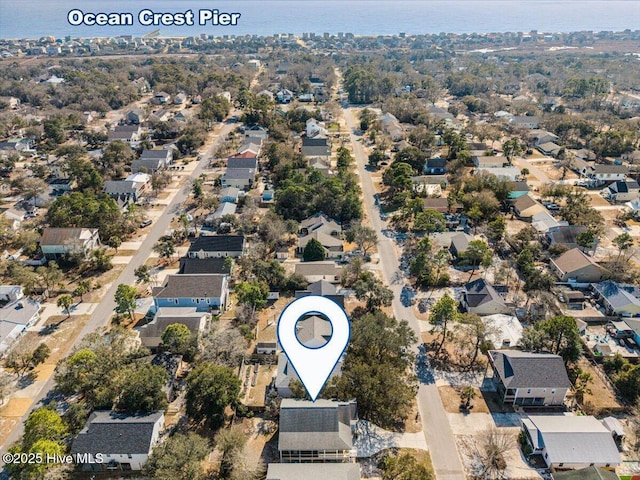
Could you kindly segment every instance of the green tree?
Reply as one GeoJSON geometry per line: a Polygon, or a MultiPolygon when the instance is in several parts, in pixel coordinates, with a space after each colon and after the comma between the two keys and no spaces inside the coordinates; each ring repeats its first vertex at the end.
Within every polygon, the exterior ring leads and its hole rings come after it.
{"type": "Polygon", "coordinates": [[[208,362],[203,362],[190,372],[187,378],[186,413],[197,423],[205,423],[212,428],[218,428],[223,424],[225,416],[224,411],[229,406],[236,407],[241,384],[239,379],[231,368],[218,366],[208,362]]]}
{"type": "Polygon", "coordinates": [[[426,160],[426,154],[417,148],[412,146],[403,149],[399,151],[396,155],[394,160],[394,164],[403,163],[410,165],[414,172],[421,173],[424,171],[425,164],[426,160]]]}
{"type": "Polygon", "coordinates": [[[91,284],[89,280],[82,280],[80,281],[79,281],[76,288],[74,289],[73,294],[75,296],[80,297],[80,302],[81,304],[84,300],[83,296],[89,292],[91,288],[91,284]]]}
{"type": "Polygon", "coordinates": [[[471,240],[466,251],[461,254],[461,260],[464,265],[470,265],[472,268],[469,279],[471,279],[479,265],[485,268],[490,267],[493,256],[492,252],[484,241],[480,240],[471,240]]]}
{"type": "Polygon", "coordinates": [[[439,330],[442,336],[441,340],[435,352],[435,356],[440,352],[446,340],[450,324],[455,322],[459,319],[458,306],[458,302],[447,294],[446,294],[434,304],[431,310],[429,318],[429,322],[433,327],[434,330],[439,330]]]}
{"type": "Polygon", "coordinates": [[[121,314],[128,313],[132,321],[134,320],[134,313],[136,305],[136,301],[137,293],[135,288],[125,284],[119,284],[115,296],[116,305],[115,312],[121,314]]]}
{"type": "Polygon", "coordinates": [[[345,232],[345,239],[349,242],[354,242],[362,252],[366,256],[371,249],[377,244],[377,235],[374,229],[360,224],[357,224],[345,232]]]}
{"type": "Polygon", "coordinates": [[[548,351],[563,357],[565,364],[576,362],[579,358],[581,354],[581,342],[575,319],[567,316],[557,316],[538,322],[532,327],[525,328],[520,344],[524,350],[543,351],[548,351]]]}
{"type": "Polygon", "coordinates": [[[139,283],[149,283],[149,282],[151,278],[151,273],[149,267],[146,265],[142,265],[135,269],[134,274],[136,277],[136,282],[139,283]]]}
{"type": "Polygon", "coordinates": [[[369,154],[368,159],[368,163],[372,168],[377,169],[380,163],[380,162],[384,161],[386,157],[384,152],[381,150],[377,148],[376,148],[369,154]]]}
{"type": "Polygon", "coordinates": [[[175,246],[172,240],[168,239],[164,239],[155,243],[153,247],[153,251],[157,253],[162,258],[170,259],[175,252],[175,246]]]}
{"type": "Polygon", "coordinates": [[[382,480],[432,480],[434,477],[431,471],[426,467],[417,461],[415,457],[408,453],[398,453],[400,454],[387,456],[380,462],[379,467],[382,471],[382,480]]]}
{"type": "Polygon", "coordinates": [[[324,247],[319,241],[312,237],[308,242],[303,251],[303,259],[305,262],[312,261],[319,261],[324,260],[326,256],[326,252],[324,247]]]}
{"type": "Polygon", "coordinates": [[[203,461],[210,452],[210,448],[206,439],[195,433],[190,432],[185,434],[179,433],[171,436],[166,441],[155,447],[148,461],[144,467],[144,473],[157,480],[204,480],[206,476],[203,467],[203,461]]]}
{"type": "Polygon", "coordinates": [[[474,387],[470,386],[465,386],[462,390],[460,396],[462,410],[469,410],[471,403],[476,396],[476,392],[474,387]]]}
{"type": "Polygon", "coordinates": [[[44,439],[58,442],[62,442],[65,438],[67,434],[67,429],[61,417],[54,410],[47,407],[43,407],[32,411],[25,422],[23,438],[22,439],[22,445],[25,450],[28,450],[37,442],[44,439]]]}
{"type": "Polygon", "coordinates": [[[612,242],[618,249],[618,254],[617,261],[619,261],[623,253],[625,252],[633,246],[634,242],[633,238],[626,232],[622,232],[624,233],[620,234],[613,239],[612,242]]]}
{"type": "Polygon", "coordinates": [[[151,412],[165,409],[167,405],[166,395],[163,390],[168,378],[168,373],[164,367],[147,364],[139,366],[131,366],[125,369],[120,375],[121,383],[119,394],[116,403],[116,409],[130,413],[151,412]]]}
{"type": "Polygon", "coordinates": [[[361,273],[357,280],[353,285],[356,298],[361,301],[365,301],[367,310],[372,311],[383,306],[390,306],[393,299],[393,292],[385,286],[383,282],[376,277],[372,272],[367,271],[362,273],[361,273]]]}
{"type": "Polygon", "coordinates": [[[57,298],[57,306],[64,309],[65,310],[67,314],[67,318],[71,317],[70,316],[70,308],[73,304],[73,298],[70,296],[72,295],[64,294],[57,298]]]}
{"type": "Polygon", "coordinates": [[[443,214],[435,210],[427,209],[417,214],[414,223],[413,230],[419,232],[426,232],[428,235],[435,232],[440,232],[444,230],[446,225],[445,219],[443,214]]]}
{"type": "Polygon", "coordinates": [[[506,230],[506,222],[504,216],[497,216],[494,220],[489,222],[487,226],[487,237],[492,244],[497,245],[501,243],[504,238],[506,230]]]}
{"type": "Polygon", "coordinates": [[[264,282],[240,282],[235,288],[235,292],[237,296],[239,304],[248,306],[254,310],[258,310],[264,307],[267,303],[267,299],[269,291],[267,284],[264,282]]]}
{"type": "Polygon", "coordinates": [[[116,254],[118,249],[122,243],[122,239],[118,236],[113,236],[109,237],[106,242],[106,244],[110,247],[115,249],[116,254]]]}
{"type": "Polygon", "coordinates": [[[577,245],[581,247],[583,251],[592,249],[596,243],[597,237],[596,232],[590,229],[588,229],[583,232],[577,235],[576,241],[577,245]]]}
{"type": "Polygon", "coordinates": [[[514,157],[519,155],[523,152],[522,141],[518,138],[513,138],[504,142],[502,148],[503,148],[503,152],[506,158],[509,165],[511,165],[514,157]]]}
{"type": "Polygon", "coordinates": [[[193,335],[186,325],[179,323],[175,323],[167,326],[161,336],[161,347],[162,349],[170,352],[185,355],[193,343],[193,335]]]}
{"type": "Polygon", "coordinates": [[[593,393],[589,385],[593,380],[593,376],[589,372],[585,372],[581,371],[573,385],[576,400],[581,406],[584,402],[584,396],[593,393]]]}

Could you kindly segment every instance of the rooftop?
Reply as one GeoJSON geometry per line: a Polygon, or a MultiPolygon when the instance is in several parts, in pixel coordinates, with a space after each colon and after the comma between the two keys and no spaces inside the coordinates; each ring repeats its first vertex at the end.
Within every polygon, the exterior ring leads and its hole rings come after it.
{"type": "Polygon", "coordinates": [[[562,357],[547,353],[535,353],[512,350],[490,350],[489,354],[495,369],[503,381],[506,388],[567,388],[571,386],[562,357]]]}

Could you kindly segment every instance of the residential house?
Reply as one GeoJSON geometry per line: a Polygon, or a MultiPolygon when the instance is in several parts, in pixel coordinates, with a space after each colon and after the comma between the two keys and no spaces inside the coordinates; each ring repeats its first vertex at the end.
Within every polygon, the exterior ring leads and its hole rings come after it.
{"type": "Polygon", "coordinates": [[[574,248],[565,252],[555,259],[550,259],[550,266],[561,282],[590,283],[598,282],[602,281],[605,275],[605,270],[595,262],[592,257],[587,255],[578,248],[574,248]]]}
{"type": "Polygon", "coordinates": [[[219,196],[219,200],[222,202],[226,202],[237,203],[239,195],[240,189],[233,187],[226,187],[220,191],[219,196]]]}
{"type": "Polygon", "coordinates": [[[313,464],[303,463],[296,464],[294,463],[281,464],[277,463],[270,463],[267,469],[266,480],[298,480],[302,479],[309,480],[361,480],[360,465],[356,463],[313,464]]]}
{"type": "Polygon", "coordinates": [[[186,256],[190,258],[221,258],[228,257],[237,258],[245,254],[246,242],[244,235],[201,235],[192,241],[186,256]]]}
{"type": "Polygon", "coordinates": [[[619,180],[612,183],[602,191],[604,197],[615,203],[621,203],[634,201],[640,197],[640,186],[636,180],[619,180]]]}
{"type": "Polygon", "coordinates": [[[187,256],[180,258],[180,265],[179,274],[231,274],[231,263],[225,259],[229,257],[222,257],[192,258],[187,256]]]}
{"type": "Polygon", "coordinates": [[[513,210],[517,217],[523,220],[531,219],[535,215],[547,210],[539,203],[527,194],[519,197],[513,202],[512,206],[513,210]]]}
{"type": "Polygon", "coordinates": [[[302,255],[307,244],[312,239],[314,239],[321,243],[325,250],[326,258],[337,258],[341,257],[344,250],[343,243],[340,238],[327,233],[319,229],[299,238],[297,248],[298,254],[302,255]]]}
{"type": "Polygon", "coordinates": [[[308,167],[318,170],[324,177],[328,177],[332,173],[331,168],[331,163],[329,157],[307,157],[307,163],[308,167]]]}
{"type": "Polygon", "coordinates": [[[607,315],[619,315],[625,317],[632,317],[640,314],[640,300],[638,296],[640,293],[636,287],[619,284],[610,280],[606,280],[602,282],[593,284],[592,288],[598,299],[605,309],[607,315]]]}
{"type": "Polygon", "coordinates": [[[308,138],[314,138],[319,136],[326,138],[327,132],[325,123],[317,121],[315,118],[309,118],[306,122],[305,133],[308,138]]]}
{"type": "Polygon", "coordinates": [[[501,168],[508,163],[507,158],[503,156],[473,156],[472,160],[474,164],[477,168],[489,169],[490,168],[501,168]]]}
{"type": "Polygon", "coordinates": [[[513,181],[509,183],[509,187],[510,191],[507,198],[510,199],[516,199],[522,196],[527,194],[530,190],[528,185],[526,181],[513,181]]]}
{"type": "Polygon", "coordinates": [[[436,198],[428,197],[423,200],[423,206],[425,210],[434,210],[443,214],[449,212],[449,200],[445,197],[436,198]]]}
{"type": "Polygon", "coordinates": [[[566,394],[571,386],[562,357],[548,353],[534,353],[515,350],[489,350],[488,357],[493,373],[493,382],[503,403],[524,406],[550,407],[563,405],[566,394]]]}
{"type": "Polygon", "coordinates": [[[535,146],[539,146],[543,144],[551,142],[555,142],[558,140],[558,136],[552,133],[545,130],[535,129],[527,132],[527,138],[530,145],[535,146]]]}
{"type": "Polygon", "coordinates": [[[593,151],[586,149],[580,149],[573,152],[575,157],[576,158],[585,161],[590,162],[594,162],[596,159],[596,155],[593,151]]]}
{"type": "Polygon", "coordinates": [[[268,131],[266,128],[256,125],[253,126],[245,130],[245,137],[257,137],[263,139],[261,140],[266,140],[268,137],[268,131]]]}
{"type": "Polygon", "coordinates": [[[33,148],[35,144],[34,139],[30,137],[26,138],[12,138],[8,140],[0,142],[0,151],[17,152],[29,151],[33,148]]]}
{"type": "Polygon", "coordinates": [[[108,142],[116,141],[120,141],[128,143],[134,148],[140,140],[141,136],[141,132],[140,125],[117,125],[116,127],[108,132],[108,142]]]}
{"type": "Polygon", "coordinates": [[[554,415],[531,415],[522,419],[522,428],[528,442],[536,454],[540,454],[548,467],[553,471],[560,470],[580,469],[592,466],[597,467],[614,468],[621,463],[621,458],[611,434],[602,423],[592,416],[554,415]]]}
{"type": "Polygon", "coordinates": [[[140,471],[159,440],[164,426],[164,414],[160,411],[144,414],[129,414],[112,411],[94,411],[90,416],[85,427],[74,439],[71,448],[71,454],[76,458],[80,456],[87,459],[82,465],[82,470],[102,471],[123,470],[129,470],[140,471]]]}
{"type": "Polygon", "coordinates": [[[535,129],[539,129],[539,118],[535,116],[515,116],[510,119],[510,125],[516,128],[535,129]]]}
{"type": "Polygon", "coordinates": [[[353,445],[352,426],[357,419],[355,402],[340,402],[320,399],[314,402],[302,400],[283,399],[280,408],[280,414],[278,448],[281,463],[318,462],[322,463],[327,462],[347,463],[355,461],[356,452],[353,445]]]}
{"type": "Polygon", "coordinates": [[[134,160],[133,160],[131,168],[133,173],[143,172],[144,173],[154,173],[165,168],[171,164],[173,160],[173,150],[169,148],[170,149],[159,149],[143,150],[139,158],[134,160]]]}
{"type": "Polygon", "coordinates": [[[514,166],[504,166],[506,167],[494,168],[477,168],[475,173],[480,175],[485,174],[490,174],[500,179],[506,180],[510,182],[515,182],[521,175],[521,170],[514,166]]]}
{"type": "Polygon", "coordinates": [[[315,262],[301,262],[295,264],[295,273],[303,276],[310,284],[321,280],[325,280],[334,283],[339,283],[342,270],[334,261],[317,261],[315,262]]]}
{"type": "Polygon", "coordinates": [[[632,338],[637,345],[640,345],[640,319],[633,317],[635,318],[626,318],[620,321],[611,321],[607,324],[606,329],[613,336],[617,338],[632,338]]]}
{"type": "Polygon", "coordinates": [[[194,114],[193,110],[188,110],[184,109],[175,113],[172,118],[175,122],[178,122],[182,124],[186,123],[194,118],[194,114]]]}
{"type": "Polygon", "coordinates": [[[289,257],[289,248],[286,246],[281,246],[277,248],[276,253],[276,258],[279,262],[283,262],[287,260],[289,257]]]}
{"type": "Polygon", "coordinates": [[[331,149],[328,138],[318,136],[313,138],[307,137],[303,137],[302,141],[302,145],[301,152],[304,157],[330,157],[331,153],[331,149]]]}
{"type": "Polygon", "coordinates": [[[424,170],[427,175],[442,175],[446,173],[446,159],[439,157],[433,157],[435,158],[430,158],[426,161],[424,170]]]}
{"type": "Polygon", "coordinates": [[[507,306],[503,297],[497,290],[506,293],[504,287],[495,287],[482,278],[466,284],[463,293],[462,291],[461,306],[468,312],[480,315],[507,314],[511,312],[511,308],[507,306]]]}
{"type": "Polygon", "coordinates": [[[15,285],[2,285],[0,288],[0,355],[7,351],[15,341],[18,338],[30,327],[36,323],[39,319],[40,303],[24,296],[22,287],[15,285]]]}
{"type": "Polygon", "coordinates": [[[391,113],[388,112],[380,116],[380,122],[384,131],[391,137],[392,141],[398,141],[403,139],[404,135],[404,131],[398,119],[391,113]]]}
{"type": "Polygon", "coordinates": [[[536,147],[542,154],[550,156],[557,157],[560,151],[564,148],[553,142],[546,142],[541,144],[536,147]]]}
{"type": "Polygon", "coordinates": [[[163,286],[153,288],[152,292],[155,308],[168,307],[195,307],[198,312],[219,311],[224,311],[228,302],[229,291],[228,286],[228,276],[217,274],[180,274],[176,275],[167,275],[163,286]]]}
{"type": "Polygon", "coordinates": [[[155,111],[149,116],[149,122],[153,124],[153,123],[162,122],[167,122],[171,117],[171,112],[165,109],[159,109],[155,111]]]}
{"type": "Polygon", "coordinates": [[[577,239],[580,234],[587,231],[587,227],[582,225],[560,225],[551,228],[547,231],[543,240],[545,244],[549,247],[556,245],[563,245],[569,248],[578,248],[577,239]]]}
{"type": "Polygon", "coordinates": [[[342,293],[338,293],[338,289],[336,285],[325,280],[322,280],[309,284],[306,290],[295,291],[295,299],[310,295],[322,296],[330,299],[344,308],[344,296],[342,293]]]}
{"type": "Polygon", "coordinates": [[[249,151],[244,152],[227,158],[227,170],[236,169],[253,169],[254,171],[258,171],[258,161],[257,156],[253,153],[249,151]]]}
{"type": "MultiPolygon", "coordinates": [[[[237,156],[245,155],[249,156],[251,155],[255,157],[259,156],[261,152],[261,147],[260,143],[254,143],[249,140],[245,140],[238,149],[237,156]]],[[[257,163],[256,166],[257,169],[257,163]]]]}
{"type": "Polygon", "coordinates": [[[221,179],[221,184],[223,188],[228,187],[234,187],[243,190],[251,188],[255,182],[256,170],[251,168],[235,168],[233,169],[228,169],[223,175],[221,179]]]}
{"type": "Polygon", "coordinates": [[[285,89],[282,89],[277,91],[275,96],[278,103],[285,104],[287,104],[291,102],[295,97],[294,93],[289,90],[285,89]]]}
{"type": "Polygon", "coordinates": [[[181,92],[174,97],[173,103],[176,105],[180,105],[184,104],[187,100],[187,96],[185,93],[181,92]]]}
{"type": "Polygon", "coordinates": [[[217,208],[211,215],[206,217],[208,222],[210,216],[212,220],[220,219],[228,215],[234,215],[236,212],[237,206],[235,203],[227,202],[222,202],[217,208]]]}
{"type": "Polygon", "coordinates": [[[613,181],[624,180],[629,171],[626,165],[606,164],[596,164],[585,174],[597,184],[604,184],[613,181]]]}
{"type": "Polygon", "coordinates": [[[449,250],[452,256],[457,259],[460,259],[467,250],[470,242],[474,238],[469,235],[465,233],[460,233],[451,237],[451,241],[450,245],[449,250]]]}
{"type": "Polygon", "coordinates": [[[126,115],[126,119],[127,123],[138,125],[142,123],[143,122],[145,118],[145,114],[143,110],[141,109],[133,109],[128,111],[126,115]]]}
{"type": "Polygon", "coordinates": [[[157,92],[159,93],[155,93],[151,100],[151,102],[157,105],[165,105],[169,103],[171,98],[171,97],[168,93],[164,92],[157,92]]]}
{"type": "Polygon", "coordinates": [[[100,246],[99,234],[97,229],[79,228],[57,228],[45,227],[40,240],[40,247],[42,252],[47,260],[58,260],[68,256],[77,254],[86,256],[93,250],[100,246]]]}
{"type": "Polygon", "coordinates": [[[151,349],[155,349],[159,347],[162,335],[168,326],[174,324],[180,324],[185,325],[194,336],[198,337],[203,334],[209,329],[211,318],[211,313],[199,311],[194,307],[163,307],[157,309],[156,313],[153,320],[138,329],[139,336],[143,345],[151,349]]]}
{"type": "Polygon", "coordinates": [[[570,163],[569,165],[572,170],[580,175],[580,177],[587,177],[592,170],[595,166],[594,160],[580,158],[575,156],[570,159],[570,163]]]}
{"type": "Polygon", "coordinates": [[[10,208],[2,211],[2,216],[6,219],[8,223],[10,228],[15,231],[19,229],[22,223],[25,219],[25,215],[28,213],[24,210],[15,208],[10,208]]]}
{"type": "Polygon", "coordinates": [[[429,196],[433,196],[437,197],[442,195],[442,189],[447,187],[448,180],[446,175],[420,175],[418,176],[412,176],[411,179],[413,187],[413,190],[419,193],[425,192],[429,196]]]}
{"type": "Polygon", "coordinates": [[[104,181],[104,191],[110,196],[118,201],[129,204],[129,202],[136,203],[138,202],[142,194],[149,184],[151,177],[145,173],[136,173],[129,176],[124,180],[108,181],[104,181]]]}
{"type": "Polygon", "coordinates": [[[342,231],[341,226],[334,220],[323,213],[317,213],[312,216],[304,220],[300,224],[300,235],[303,236],[307,235],[315,231],[321,231],[326,234],[338,237],[341,235],[342,231]]]}
{"type": "Polygon", "coordinates": [[[135,80],[132,81],[132,84],[137,90],[140,94],[148,93],[151,89],[149,82],[143,77],[140,77],[135,80]]]}
{"type": "MultiPolygon", "coordinates": [[[[330,340],[332,332],[332,327],[330,321],[315,315],[313,315],[300,320],[296,324],[296,336],[301,343],[309,348],[320,348],[330,340]]],[[[276,376],[275,385],[278,395],[283,398],[290,398],[292,394],[290,387],[290,381],[295,380],[300,381],[298,375],[285,354],[281,353],[278,357],[278,366],[276,376]]],[[[341,375],[343,362],[342,356],[334,367],[329,377],[330,378],[341,375]]]]}
{"type": "Polygon", "coordinates": [[[620,480],[620,478],[615,471],[600,467],[590,466],[577,470],[573,470],[558,472],[553,474],[553,480],[620,480]]]}

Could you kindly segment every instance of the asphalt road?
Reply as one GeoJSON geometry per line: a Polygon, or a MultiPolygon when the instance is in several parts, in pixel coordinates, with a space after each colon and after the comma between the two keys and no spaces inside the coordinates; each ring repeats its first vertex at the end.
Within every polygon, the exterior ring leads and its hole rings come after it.
{"type": "MultiPolygon", "coordinates": [[[[183,183],[171,202],[165,209],[161,216],[154,222],[139,248],[125,268],[114,282],[96,308],[75,342],[74,346],[78,344],[87,334],[98,331],[107,324],[114,311],[116,304],[114,299],[117,288],[119,284],[135,285],[135,279],[134,270],[145,263],[152,251],[153,246],[165,233],[169,227],[172,219],[180,209],[182,204],[187,198],[190,192],[187,186],[189,181],[198,177],[209,163],[212,153],[227,134],[240,125],[239,123],[228,123],[223,125],[211,147],[200,157],[202,158],[191,174],[183,183]]],[[[35,400],[31,408],[17,425],[4,443],[0,448],[0,454],[4,453],[10,446],[21,438],[24,430],[24,422],[32,410],[41,406],[41,401],[48,396],[55,386],[53,375],[45,384],[35,400]]]]}
{"type": "MultiPolygon", "coordinates": [[[[392,306],[394,314],[398,320],[406,320],[420,339],[420,330],[419,323],[411,308],[404,307],[400,301],[400,295],[404,282],[396,279],[402,278],[397,251],[391,239],[383,235],[382,231],[387,228],[386,223],[380,217],[378,208],[374,203],[374,186],[370,175],[365,169],[368,159],[363,147],[357,140],[360,138],[353,133],[358,123],[351,108],[343,109],[345,121],[350,132],[353,149],[363,190],[365,208],[369,217],[371,226],[376,230],[378,237],[378,251],[382,269],[387,285],[395,293],[392,306]]],[[[438,480],[464,480],[463,467],[459,457],[450,425],[435,383],[428,384],[420,383],[417,397],[418,407],[422,420],[423,430],[438,480]]],[[[418,354],[418,343],[414,348],[418,354]]]]}

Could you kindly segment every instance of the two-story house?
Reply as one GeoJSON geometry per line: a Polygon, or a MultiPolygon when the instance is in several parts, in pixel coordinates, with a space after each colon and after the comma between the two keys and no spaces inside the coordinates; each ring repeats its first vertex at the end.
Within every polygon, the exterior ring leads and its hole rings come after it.
{"type": "Polygon", "coordinates": [[[600,185],[611,182],[620,180],[624,180],[629,171],[625,165],[607,164],[597,164],[592,166],[586,173],[586,174],[595,184],[600,185]]]}
{"type": "Polygon", "coordinates": [[[98,471],[127,470],[140,471],[160,439],[160,435],[164,427],[164,415],[161,411],[145,414],[128,414],[112,411],[94,411],[90,416],[85,427],[75,438],[71,447],[71,454],[76,458],[80,457],[85,460],[79,462],[83,471],[98,471]]]}
{"type": "Polygon", "coordinates": [[[97,229],[79,228],[55,228],[47,227],[43,231],[40,241],[40,247],[42,252],[47,260],[58,260],[70,255],[80,255],[85,257],[93,250],[100,246],[100,239],[97,229]]]}
{"type": "Polygon", "coordinates": [[[153,149],[149,150],[143,150],[139,158],[134,160],[133,161],[131,167],[132,172],[136,173],[140,172],[149,174],[154,173],[165,168],[171,164],[173,159],[173,153],[172,149],[153,149]]]}
{"type": "Polygon", "coordinates": [[[190,258],[215,258],[228,257],[237,258],[245,254],[246,242],[244,235],[201,235],[192,241],[186,256],[190,258]]]}
{"type": "Polygon", "coordinates": [[[562,357],[547,353],[534,353],[511,350],[490,350],[488,354],[489,362],[493,371],[493,381],[504,404],[523,406],[551,407],[563,405],[566,394],[571,386],[562,357]]]}
{"type": "Polygon", "coordinates": [[[152,289],[152,293],[156,310],[165,307],[195,307],[197,312],[211,312],[224,311],[228,303],[229,289],[227,275],[219,274],[179,274],[177,275],[168,275],[163,285],[152,289]]]}

